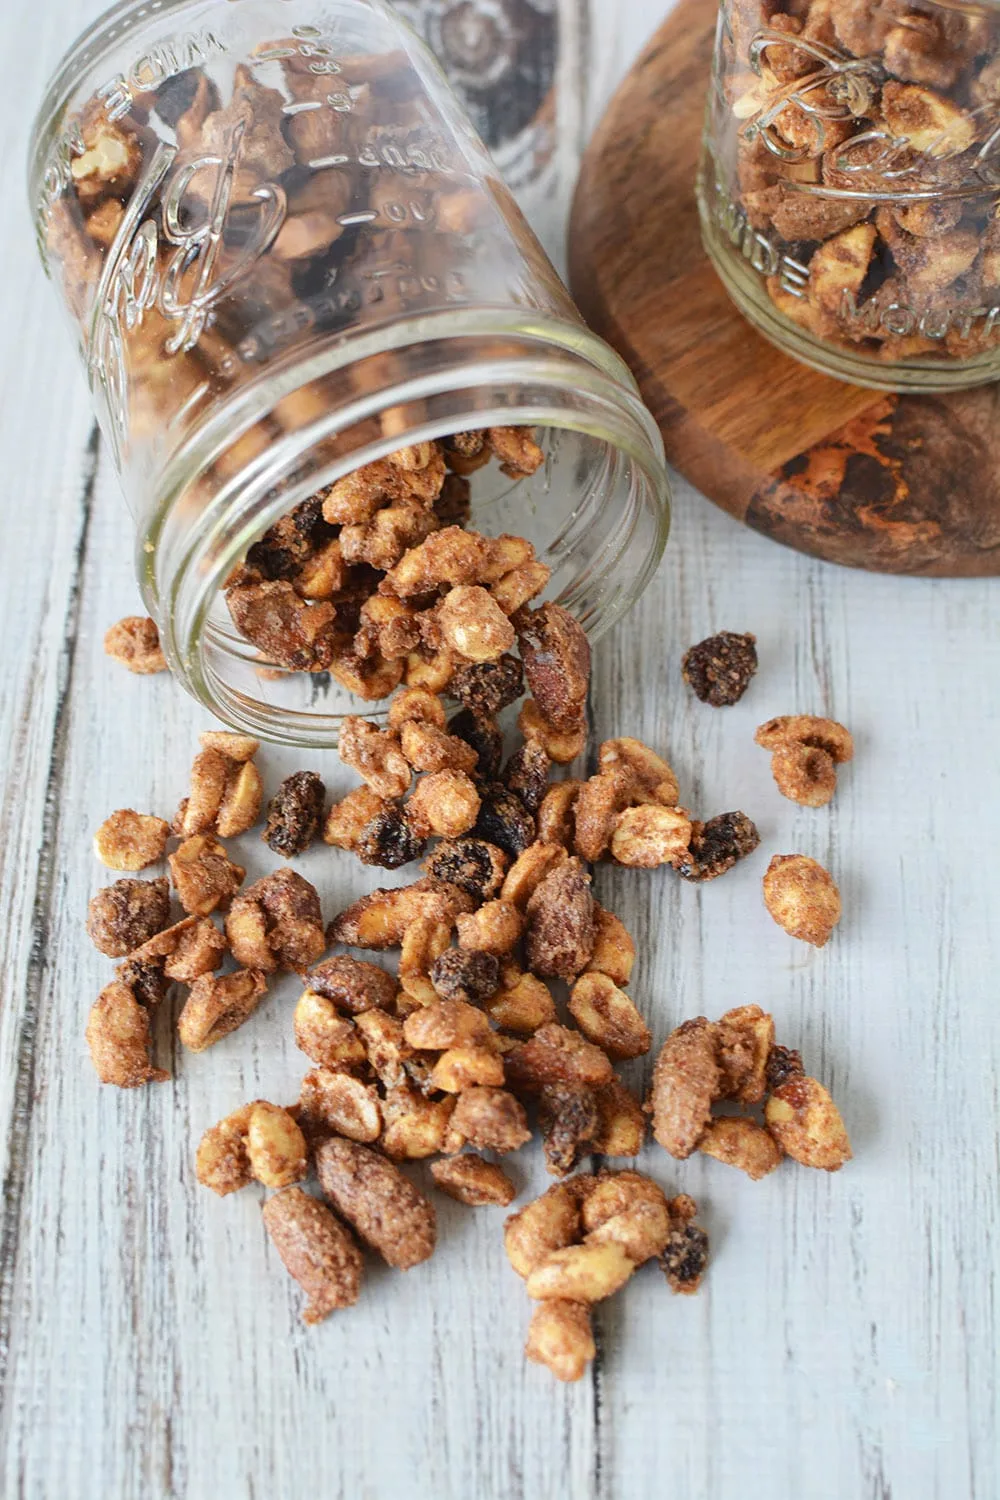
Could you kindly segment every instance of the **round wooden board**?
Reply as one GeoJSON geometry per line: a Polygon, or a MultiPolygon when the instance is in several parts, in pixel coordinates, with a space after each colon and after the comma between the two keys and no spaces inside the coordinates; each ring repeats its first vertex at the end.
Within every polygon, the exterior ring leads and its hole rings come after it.
{"type": "Polygon", "coordinates": [[[573,208],[570,233],[570,284],[585,318],[626,358],[661,429],[670,461],[712,500],[755,529],[792,547],[838,563],[886,572],[953,576],[1000,575],[1000,385],[940,396],[887,395],[844,384],[812,371],[779,352],[750,327],[732,305],[701,247],[694,184],[717,6],[714,0],[681,0],[619,89],[586,154],[573,208]]]}

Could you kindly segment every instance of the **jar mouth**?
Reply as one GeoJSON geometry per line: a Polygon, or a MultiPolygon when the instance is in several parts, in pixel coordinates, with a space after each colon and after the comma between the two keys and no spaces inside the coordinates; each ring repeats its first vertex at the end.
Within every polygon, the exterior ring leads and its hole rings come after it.
{"type": "MultiPolygon", "coordinates": [[[[660,433],[632,387],[617,379],[617,357],[583,328],[572,330],[573,344],[596,349],[599,359],[589,359],[575,346],[555,350],[541,332],[438,334],[406,347],[407,378],[384,381],[273,440],[214,491],[211,477],[246,438],[248,408],[259,431],[264,401],[275,411],[289,386],[297,397],[322,390],[323,368],[337,367],[338,351],[330,349],[292,363],[277,387],[270,370],[237,424],[226,405],[213,419],[213,428],[230,427],[222,452],[203,437],[171,460],[169,481],[155,487],[166,497],[139,538],[139,568],[146,604],[159,625],[168,660],[189,691],[225,722],[267,739],[312,749],[335,745],[345,713],[380,714],[385,705],[361,700],[323,674],[292,673],[262,658],[230,623],[220,590],[253,541],[291,509],[343,474],[407,444],[486,426],[532,426],[539,430],[547,460],[537,476],[515,484],[492,471],[473,476],[472,528],[527,536],[554,575],[543,597],[555,598],[575,615],[594,641],[622,617],[649,581],[661,557],[669,528],[668,485],[660,433]]],[[[350,377],[364,386],[367,362],[351,359],[350,377]]],[[[376,376],[393,355],[370,355],[376,376]]]]}

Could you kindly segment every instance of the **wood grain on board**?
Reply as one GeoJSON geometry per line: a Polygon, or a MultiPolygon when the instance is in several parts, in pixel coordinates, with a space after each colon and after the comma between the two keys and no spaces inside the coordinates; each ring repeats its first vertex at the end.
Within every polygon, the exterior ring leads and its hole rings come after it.
{"type": "Polygon", "coordinates": [[[834,562],[880,571],[936,575],[1000,574],[1000,385],[939,396],[898,396],[863,390],[810,370],[774,348],[744,320],[728,297],[701,246],[694,186],[716,11],[715,0],[681,0],[618,90],[586,153],[570,225],[571,288],[588,320],[628,361],[662,430],[670,460],[707,496],[766,536],[834,562]]]}
{"type": "MultiPolygon", "coordinates": [[[[437,1201],[442,1233],[434,1259],[404,1276],[372,1265],[359,1305],[310,1330],[299,1322],[300,1297],[265,1238],[256,1187],[221,1202],[195,1185],[191,1149],[203,1127],[250,1097],[292,1098],[305,1065],[290,1036],[297,983],[276,985],[253,1022],[203,1056],[179,1055],[164,1011],[157,1040],[175,1081],[126,1095],[96,1086],[81,1035],[87,1011],[110,969],[82,932],[87,900],[108,877],[89,852],[92,831],[113,807],[173,812],[206,717],[168,678],[131,678],[102,654],[105,627],[137,607],[131,521],[93,425],[89,398],[28,233],[11,228],[0,287],[0,452],[3,480],[0,562],[0,1109],[0,1496],[13,1500],[665,1500],[996,1500],[999,1491],[996,1250],[999,1241],[996,989],[1000,768],[993,747],[1000,730],[1000,580],[918,582],[831,569],[741,528],[679,480],[673,534],[662,567],[633,614],[596,649],[591,709],[594,737],[635,733],[671,757],[691,805],[705,814],[742,806],[760,825],[760,853],[706,889],[679,884],[670,873],[597,869],[598,898],[622,916],[640,949],[631,990],[659,1042],[681,1018],[757,1001],[842,1104],[856,1159],[835,1178],[787,1166],[759,1184],[702,1157],[680,1164],[647,1147],[641,1165],[667,1189],[694,1193],[713,1240],[710,1273],[698,1298],[672,1298],[652,1265],[596,1312],[599,1354],[586,1381],[564,1388],[521,1357],[530,1306],[501,1249],[502,1212],[437,1201]],[[829,809],[801,810],[779,799],[752,729],[772,713],[830,711],[853,728],[859,749],[829,809]],[[835,940],[817,954],[791,942],[761,911],[758,881],[770,853],[795,849],[827,862],[845,893],[845,918],[835,940]],[[757,632],[762,669],[741,705],[715,712],[689,697],[678,675],[681,650],[720,626],[757,632]]],[[[535,226],[557,244],[582,132],[663,15],[663,0],[624,0],[617,5],[538,4],[559,16],[557,174],[522,191],[535,226]]],[[[97,15],[103,0],[50,0],[44,7],[8,7],[0,21],[0,178],[6,202],[20,203],[27,108],[66,42],[97,15]]],[[[320,847],[302,864],[329,913],[380,876],[320,847]]],[[[317,769],[338,796],[353,779],[333,757],[266,750],[260,756],[268,791],[291,769],[317,769]]],[[[549,1184],[535,1145],[507,1159],[523,1201],[549,1184]]],[[[274,862],[253,835],[238,842],[253,877],[274,862]]],[[[649,1057],[627,1069],[637,1090],[649,1080],[649,1057]]]]}

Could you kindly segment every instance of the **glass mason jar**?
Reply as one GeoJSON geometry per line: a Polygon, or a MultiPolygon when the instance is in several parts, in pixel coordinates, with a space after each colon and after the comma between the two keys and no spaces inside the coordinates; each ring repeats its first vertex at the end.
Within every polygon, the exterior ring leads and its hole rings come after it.
{"type": "Polygon", "coordinates": [[[829,374],[881,389],[935,391],[975,385],[1000,378],[1000,5],[990,0],[722,0],[698,187],[704,244],[734,303],[761,332],[786,352],[829,374]]]}
{"type": "Polygon", "coordinates": [[[486,532],[527,536],[553,572],[546,596],[560,599],[596,638],[627,610],[652,576],[667,537],[668,501],[661,439],[624,364],[583,323],[426,48],[383,0],[124,0],[80,38],[59,68],[36,124],[30,166],[31,203],[44,263],[62,292],[137,529],[139,582],[173,671],[187,688],[226,722],[272,739],[307,746],[334,743],[342,713],[359,711],[359,700],[329,676],[291,672],[265,659],[232,627],[220,589],[255,539],[285,513],[348,471],[411,443],[474,427],[535,427],[546,461],[533,477],[516,484],[492,467],[472,476],[473,525],[486,532]]]}

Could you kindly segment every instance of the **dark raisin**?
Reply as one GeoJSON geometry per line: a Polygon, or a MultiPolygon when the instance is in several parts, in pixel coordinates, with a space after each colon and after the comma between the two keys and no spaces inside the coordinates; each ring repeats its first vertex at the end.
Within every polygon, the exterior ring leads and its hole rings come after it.
{"type": "Polygon", "coordinates": [[[433,503],[433,512],[442,526],[466,526],[471,516],[471,487],[468,479],[454,473],[449,473],[446,477],[439,496],[433,503]]]}
{"type": "Polygon", "coordinates": [[[190,68],[175,74],[163,82],[156,91],[156,111],[165,124],[174,130],[195,102],[200,86],[206,85],[210,93],[209,104],[210,111],[218,110],[220,102],[217,89],[200,69],[190,68]]]}
{"type": "Polygon", "coordinates": [[[98,892],[91,900],[88,907],[87,932],[100,952],[112,958],[124,958],[169,925],[170,917],[169,882],[165,877],[154,880],[122,879],[98,892]]]}
{"type": "Polygon", "coordinates": [[[336,534],[336,530],[323,521],[320,497],[313,497],[300,505],[273,525],[247,552],[247,564],[268,580],[289,579],[295,576],[308,560],[336,534]]]}
{"type": "Polygon", "coordinates": [[[120,980],[131,989],[138,1003],[147,1009],[155,1009],[164,999],[170,987],[170,983],[163,971],[163,958],[155,960],[129,959],[119,965],[116,972],[120,980]]]}
{"type": "Polygon", "coordinates": [[[709,1242],[706,1232],[695,1223],[688,1223],[679,1229],[672,1229],[665,1248],[658,1260],[673,1291],[687,1293],[697,1290],[705,1270],[708,1257],[709,1242]]]}
{"type": "Polygon", "coordinates": [[[724,631],[706,639],[689,649],[682,660],[682,675],[700,700],[713,706],[727,706],[739,702],[757,669],[758,661],[753,634],[740,634],[724,631]]]}
{"type": "Polygon", "coordinates": [[[543,1139],[543,1149],[548,1171],[555,1176],[564,1177],[574,1168],[582,1156],[588,1154],[600,1129],[600,1118],[594,1091],[586,1087],[567,1087],[546,1084],[541,1090],[538,1108],[538,1123],[543,1139]]]}
{"type": "Polygon", "coordinates": [[[800,1053],[796,1050],[775,1045],[770,1049],[766,1067],[766,1076],[769,1091],[774,1091],[794,1077],[804,1075],[804,1070],[800,1053]]]}
{"type": "Polygon", "coordinates": [[[474,834],[498,846],[515,860],[536,839],[536,823],[534,817],[515,794],[498,782],[488,782],[481,790],[482,802],[474,834]]]}
{"type": "Polygon", "coordinates": [[[266,826],[261,837],[273,851],[286,858],[303,853],[314,839],[322,816],[325,797],[325,785],[315,772],[300,771],[292,774],[283,781],[268,806],[266,826]]]}
{"type": "Polygon", "coordinates": [[[702,882],[713,879],[731,869],[738,861],[751,853],[759,846],[760,838],[756,826],[742,811],[720,814],[704,823],[694,823],[687,856],[676,868],[683,877],[694,882],[702,882]]]}
{"type": "Polygon", "coordinates": [[[459,999],[471,1004],[481,1004],[495,994],[500,984],[500,961],[494,955],[479,951],[469,951],[452,948],[447,950],[435,961],[430,970],[430,978],[436,992],[444,999],[459,999]]]}
{"type": "Polygon", "coordinates": [[[494,717],[523,695],[523,665],[515,655],[505,653],[496,660],[468,665],[459,669],[452,678],[447,691],[467,709],[484,717],[494,717]]]}
{"type": "Polygon", "coordinates": [[[418,836],[408,822],[402,809],[396,805],[376,814],[362,831],[355,846],[355,852],[364,864],[391,869],[396,869],[418,858],[426,845],[426,839],[418,836]]]}
{"type": "Polygon", "coordinates": [[[503,735],[494,720],[465,708],[452,718],[448,725],[449,732],[466,742],[476,751],[478,758],[477,774],[490,781],[494,781],[499,774],[502,761],[503,745],[503,735]]]}
{"type": "Polygon", "coordinates": [[[478,457],[487,445],[487,436],[484,430],[475,429],[458,432],[445,437],[441,440],[443,449],[447,452],[454,453],[466,458],[478,457]]]}
{"type": "Polygon", "coordinates": [[[484,840],[473,838],[460,838],[453,840],[442,839],[425,861],[424,869],[432,878],[457,886],[481,904],[496,895],[502,884],[508,861],[502,850],[484,840]]]}
{"type": "Polygon", "coordinates": [[[529,740],[510,758],[502,774],[502,780],[509,790],[516,794],[531,814],[537,813],[548,787],[548,780],[551,762],[543,748],[535,742],[529,740]]]}

